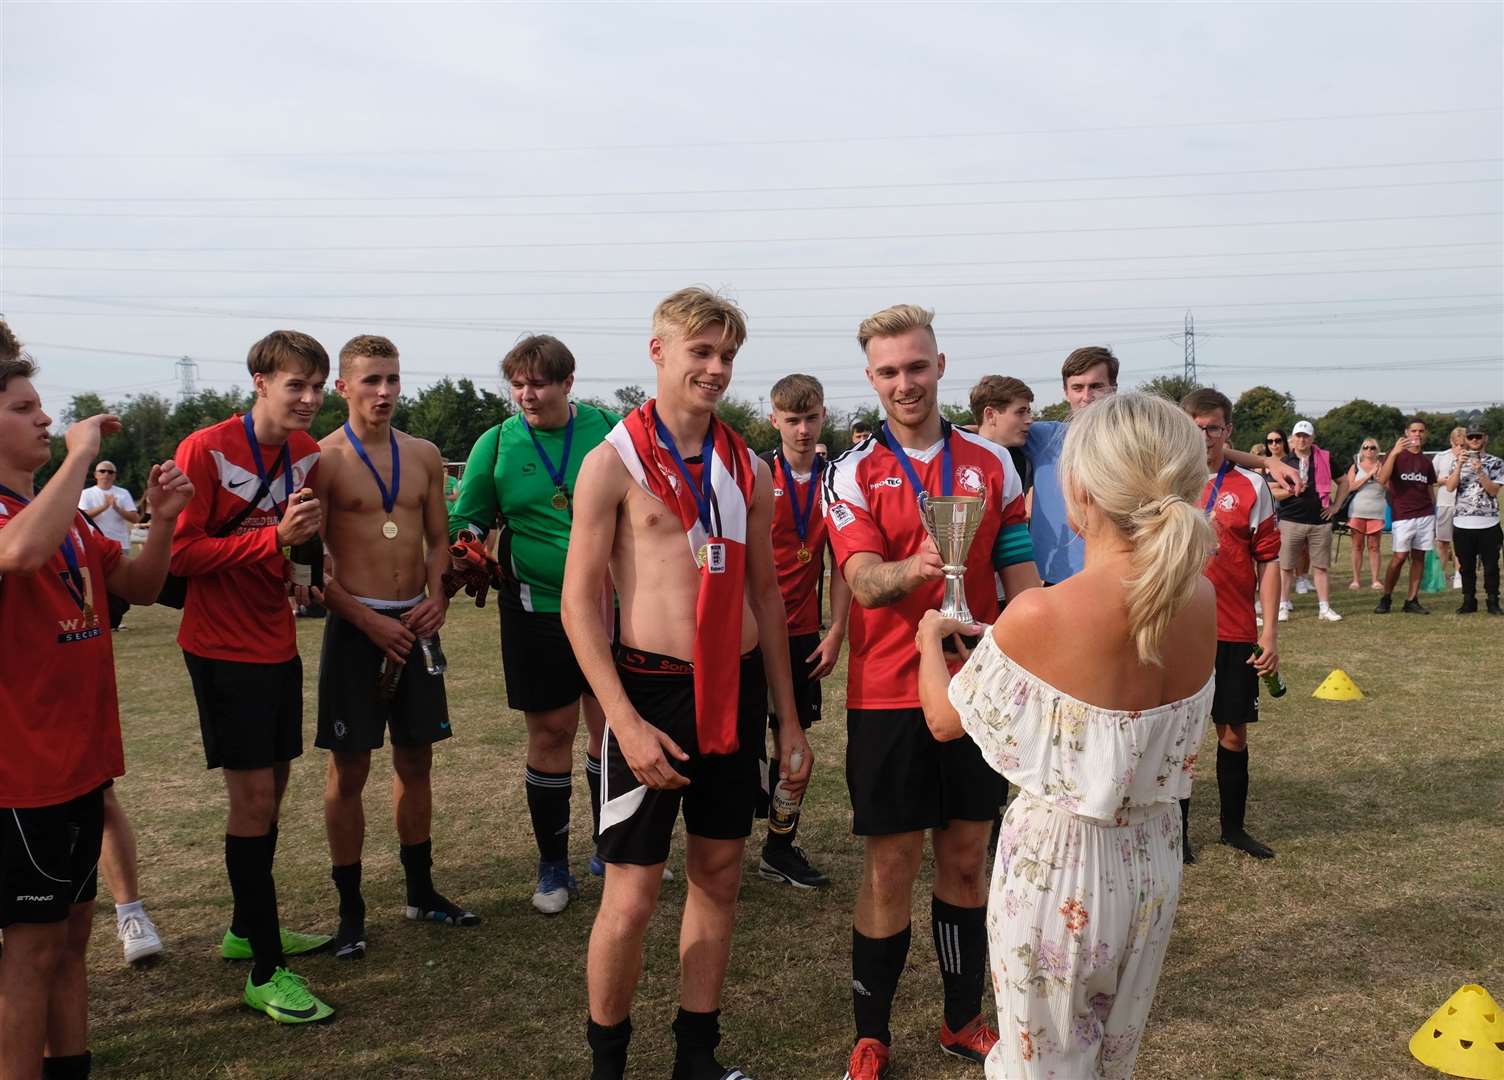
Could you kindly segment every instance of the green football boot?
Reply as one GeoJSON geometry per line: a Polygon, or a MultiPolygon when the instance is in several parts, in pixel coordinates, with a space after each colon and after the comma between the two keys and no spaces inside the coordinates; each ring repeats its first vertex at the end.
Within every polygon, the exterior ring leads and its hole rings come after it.
{"type": "Polygon", "coordinates": [[[308,988],[307,980],[280,966],[275,971],[271,979],[259,986],[253,984],[248,974],[243,1000],[246,1005],[264,1013],[280,1023],[291,1024],[311,1023],[328,1019],[333,1016],[334,1010],[311,993],[308,988]]]}
{"type": "MultiPolygon", "coordinates": [[[[285,957],[292,957],[316,952],[328,946],[334,940],[331,934],[308,934],[281,928],[280,933],[282,951],[285,957]]],[[[249,940],[227,930],[221,943],[221,955],[225,960],[248,961],[254,958],[249,940]]]]}

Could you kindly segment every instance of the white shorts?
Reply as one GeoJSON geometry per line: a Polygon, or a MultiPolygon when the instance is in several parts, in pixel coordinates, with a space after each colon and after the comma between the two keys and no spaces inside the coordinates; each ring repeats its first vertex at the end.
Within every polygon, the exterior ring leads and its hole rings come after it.
{"type": "Polygon", "coordinates": [[[1396,555],[1413,551],[1430,551],[1434,548],[1436,519],[1432,516],[1416,518],[1392,522],[1392,550],[1396,555]]]}

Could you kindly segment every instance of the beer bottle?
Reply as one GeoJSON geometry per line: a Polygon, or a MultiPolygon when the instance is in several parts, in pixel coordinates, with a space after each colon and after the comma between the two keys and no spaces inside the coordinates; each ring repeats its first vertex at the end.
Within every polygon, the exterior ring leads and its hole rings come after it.
{"type": "MultiPolygon", "coordinates": [[[[797,822],[802,802],[802,793],[798,796],[791,794],[788,788],[788,782],[784,780],[779,782],[772,792],[769,811],[769,831],[781,834],[787,834],[793,830],[797,822]]],[[[796,773],[802,767],[802,752],[796,749],[790,756],[790,773],[796,773]]]]}
{"type": "MultiPolygon", "coordinates": [[[[1271,697],[1276,698],[1283,696],[1287,691],[1287,686],[1280,672],[1277,669],[1261,676],[1266,689],[1271,697]]],[[[1263,654],[1262,647],[1255,642],[1252,655],[1256,658],[1263,654]]]]}

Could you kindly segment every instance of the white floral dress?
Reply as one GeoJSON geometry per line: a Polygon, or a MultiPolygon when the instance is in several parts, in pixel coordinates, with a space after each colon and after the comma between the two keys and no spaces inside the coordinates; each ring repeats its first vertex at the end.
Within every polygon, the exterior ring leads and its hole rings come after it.
{"type": "Polygon", "coordinates": [[[1136,713],[1095,707],[1064,694],[1017,665],[999,649],[989,632],[951,683],[948,696],[986,761],[1021,789],[1007,807],[995,860],[987,914],[991,969],[997,1001],[1000,1039],[985,1061],[987,1080],[1087,1080],[1130,1077],[1168,944],[1182,874],[1179,799],[1190,795],[1196,756],[1212,706],[1213,679],[1190,698],[1136,713]]]}

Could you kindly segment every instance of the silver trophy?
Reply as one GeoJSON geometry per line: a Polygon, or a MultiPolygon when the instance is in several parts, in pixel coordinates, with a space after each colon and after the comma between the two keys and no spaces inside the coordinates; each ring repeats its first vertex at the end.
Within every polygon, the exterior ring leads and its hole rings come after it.
{"type": "Polygon", "coordinates": [[[920,496],[919,503],[921,518],[942,559],[944,578],[944,592],[940,613],[942,617],[968,624],[976,623],[966,601],[964,586],[966,556],[981,522],[986,504],[986,496],[931,496],[926,492],[920,496]]]}

